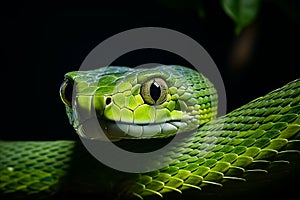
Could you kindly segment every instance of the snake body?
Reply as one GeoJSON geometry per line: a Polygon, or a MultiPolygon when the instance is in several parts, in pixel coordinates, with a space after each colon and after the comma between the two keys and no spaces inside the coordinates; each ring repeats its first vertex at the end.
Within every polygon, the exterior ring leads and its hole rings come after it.
{"type": "MultiPolygon", "coordinates": [[[[168,161],[168,165],[156,170],[144,173],[128,173],[115,170],[102,164],[89,154],[79,141],[0,141],[0,196],[4,199],[62,197],[68,194],[108,195],[106,197],[140,199],[168,197],[172,198],[189,194],[198,195],[227,191],[235,191],[238,187],[246,190],[264,180],[269,180],[300,165],[300,79],[293,81],[223,116],[216,118],[217,104],[217,94],[212,84],[202,75],[190,69],[179,66],[160,66],[153,69],[133,69],[125,67],[109,67],[91,71],[66,73],[64,84],[72,82],[76,91],[73,104],[61,93],[63,101],[66,105],[67,114],[70,122],[80,136],[95,140],[107,138],[124,147],[131,145],[141,148],[147,145],[155,145],[179,133],[180,139],[162,156],[168,161]],[[94,109],[97,121],[103,130],[103,135],[91,128],[96,119],[90,117],[94,109]]],[[[66,84],[60,89],[64,92],[66,84]]]]}

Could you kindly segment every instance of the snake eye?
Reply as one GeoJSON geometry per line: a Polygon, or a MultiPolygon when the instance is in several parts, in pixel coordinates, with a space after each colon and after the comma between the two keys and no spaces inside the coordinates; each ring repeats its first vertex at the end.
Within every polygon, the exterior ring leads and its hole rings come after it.
{"type": "Polygon", "coordinates": [[[60,93],[60,97],[63,103],[67,106],[71,107],[73,87],[72,81],[68,79],[67,79],[61,84],[59,92],[60,93]]]}
{"type": "Polygon", "coordinates": [[[163,103],[166,99],[167,95],[167,91],[168,87],[166,83],[163,79],[159,78],[155,78],[147,81],[141,86],[141,94],[144,99],[146,103],[153,104],[159,104],[163,103]]]}

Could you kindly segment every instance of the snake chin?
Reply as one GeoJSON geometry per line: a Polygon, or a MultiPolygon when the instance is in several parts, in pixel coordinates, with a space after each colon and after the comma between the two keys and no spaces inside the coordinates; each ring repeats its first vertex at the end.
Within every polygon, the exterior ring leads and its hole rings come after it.
{"type": "Polygon", "coordinates": [[[175,121],[175,120],[162,123],[138,124],[133,124],[108,120],[99,119],[95,118],[90,118],[83,120],[74,127],[78,135],[84,138],[103,141],[107,141],[107,140],[115,142],[124,139],[139,139],[162,138],[166,138],[177,134],[183,132],[188,129],[188,124],[183,121],[175,121]]]}
{"type": "Polygon", "coordinates": [[[108,120],[98,116],[96,117],[84,117],[80,116],[82,117],[74,121],[78,123],[72,123],[72,124],[77,133],[80,137],[94,140],[105,141],[109,141],[114,142],[125,139],[145,139],[162,138],[166,138],[174,136],[180,133],[184,133],[196,130],[199,126],[198,120],[194,120],[195,122],[191,124],[191,120],[186,121],[182,120],[174,120],[166,121],[161,123],[137,124],[119,121],[108,120]]]}
{"type": "Polygon", "coordinates": [[[122,139],[139,139],[160,138],[164,138],[175,135],[180,132],[184,127],[188,127],[186,122],[178,121],[171,121],[162,123],[144,124],[133,124],[111,121],[105,120],[107,121],[100,122],[101,126],[108,137],[110,137],[122,139]]]}

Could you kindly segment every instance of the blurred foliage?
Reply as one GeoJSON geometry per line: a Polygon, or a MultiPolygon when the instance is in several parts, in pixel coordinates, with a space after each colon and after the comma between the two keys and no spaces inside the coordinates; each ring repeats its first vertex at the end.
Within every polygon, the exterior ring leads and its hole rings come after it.
{"type": "Polygon", "coordinates": [[[228,16],[232,19],[233,19],[236,25],[236,29],[235,30],[237,34],[241,32],[241,30],[254,21],[258,13],[261,1],[262,0],[221,0],[221,4],[223,9],[228,16]]]}
{"type": "Polygon", "coordinates": [[[220,6],[225,13],[229,17],[234,21],[235,25],[235,33],[238,34],[245,28],[256,20],[256,19],[261,13],[261,7],[264,6],[268,7],[269,6],[275,6],[279,8],[286,15],[292,20],[300,24],[300,1],[292,0],[217,0],[219,1],[213,0],[160,0],[162,3],[171,7],[180,8],[188,8],[193,10],[197,12],[201,18],[205,18],[207,11],[206,5],[215,1],[216,6],[220,6]]]}

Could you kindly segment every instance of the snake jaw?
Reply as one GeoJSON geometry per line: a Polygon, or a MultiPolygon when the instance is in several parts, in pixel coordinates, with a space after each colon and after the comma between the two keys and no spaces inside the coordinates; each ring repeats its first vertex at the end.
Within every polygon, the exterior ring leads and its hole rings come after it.
{"type": "Polygon", "coordinates": [[[108,121],[105,124],[106,130],[107,135],[117,137],[121,139],[147,139],[157,137],[155,138],[162,137],[166,137],[167,134],[176,134],[178,131],[178,127],[173,125],[172,123],[156,124],[141,125],[133,124],[119,123],[108,121]]]}

